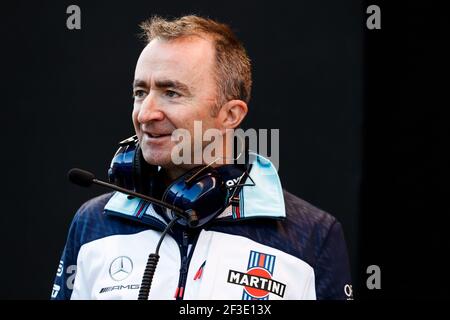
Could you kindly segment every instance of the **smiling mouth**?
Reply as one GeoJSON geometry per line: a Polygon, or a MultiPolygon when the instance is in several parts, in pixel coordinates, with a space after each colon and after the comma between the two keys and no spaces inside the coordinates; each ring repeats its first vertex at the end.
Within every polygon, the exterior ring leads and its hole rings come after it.
{"type": "Polygon", "coordinates": [[[171,136],[171,134],[161,134],[149,133],[145,133],[145,136],[146,134],[149,138],[158,139],[156,138],[161,138],[169,136],[171,136]]]}

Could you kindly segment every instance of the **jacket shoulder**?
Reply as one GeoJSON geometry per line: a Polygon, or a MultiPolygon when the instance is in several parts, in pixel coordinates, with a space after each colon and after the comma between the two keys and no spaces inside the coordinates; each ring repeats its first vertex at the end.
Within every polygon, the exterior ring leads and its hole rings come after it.
{"type": "Polygon", "coordinates": [[[147,229],[147,227],[130,220],[116,217],[105,214],[104,210],[105,206],[114,193],[112,192],[95,197],[82,204],[75,215],[71,225],[71,230],[72,238],[79,246],[98,239],[114,235],[123,234],[133,234],[147,229]]]}
{"type": "Polygon", "coordinates": [[[319,228],[326,231],[330,229],[334,224],[338,222],[336,218],[330,214],[318,208],[306,201],[283,189],[283,193],[285,205],[286,214],[288,221],[302,226],[302,229],[315,229],[319,228]]]}
{"type": "Polygon", "coordinates": [[[105,206],[114,193],[112,191],[111,193],[103,194],[96,197],[90,199],[82,204],[78,210],[76,214],[78,216],[84,218],[88,218],[93,215],[95,215],[99,213],[102,213],[105,206]]]}

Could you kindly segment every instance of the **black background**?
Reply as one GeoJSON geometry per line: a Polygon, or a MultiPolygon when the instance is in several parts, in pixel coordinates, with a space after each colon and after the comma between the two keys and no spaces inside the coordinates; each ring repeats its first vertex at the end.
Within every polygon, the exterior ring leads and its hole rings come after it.
{"type": "Polygon", "coordinates": [[[445,184],[449,160],[443,152],[448,129],[444,115],[445,103],[441,98],[445,81],[440,81],[439,74],[443,74],[444,48],[443,29],[448,23],[435,3],[395,3],[327,0],[323,1],[281,1],[264,3],[260,1],[173,1],[165,3],[148,1],[30,2],[17,1],[2,8],[2,95],[1,122],[3,145],[1,168],[3,173],[1,227],[0,299],[49,299],[53,279],[71,219],[81,203],[105,191],[100,189],[85,190],[69,184],[64,174],[72,167],[86,168],[104,179],[117,142],[133,133],[131,118],[131,86],[136,60],[144,45],[137,37],[139,23],[154,14],[171,17],[193,13],[211,17],[230,24],[244,43],[253,62],[254,85],[249,115],[243,128],[280,128],[280,174],[283,186],[291,192],[336,216],[343,224],[350,253],[355,296],[360,299],[385,298],[448,297],[449,282],[444,261],[448,252],[445,198],[449,194],[445,184]],[[382,30],[366,29],[366,7],[370,4],[380,4],[382,15],[382,30]],[[66,7],[75,3],[81,7],[82,29],[71,31],[66,28],[66,7]],[[366,289],[366,267],[373,264],[379,265],[382,273],[382,290],[366,289]]]}
{"type": "Polygon", "coordinates": [[[366,31],[365,98],[365,110],[363,154],[363,177],[360,223],[360,239],[361,267],[379,263],[383,274],[382,290],[372,291],[362,290],[363,297],[400,299],[405,298],[449,298],[448,258],[450,251],[448,232],[449,165],[448,146],[449,129],[447,111],[448,99],[445,94],[448,89],[448,46],[445,46],[444,34],[448,34],[450,20],[443,15],[446,11],[441,1],[397,1],[388,3],[382,2],[383,27],[379,32],[366,31]]]}

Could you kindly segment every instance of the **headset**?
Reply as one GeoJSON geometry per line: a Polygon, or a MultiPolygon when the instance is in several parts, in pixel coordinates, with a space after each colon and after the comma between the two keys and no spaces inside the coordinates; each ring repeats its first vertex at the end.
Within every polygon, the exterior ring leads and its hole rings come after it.
{"type": "Polygon", "coordinates": [[[244,151],[244,165],[235,163],[243,154],[242,151],[232,165],[212,166],[219,158],[206,165],[201,165],[190,170],[171,182],[162,194],[161,200],[157,199],[158,195],[157,188],[162,185],[159,179],[160,166],[148,164],[144,158],[139,143],[138,137],[136,135],[120,142],[119,147],[112,160],[108,172],[109,183],[96,179],[92,173],[76,168],[71,169],[68,174],[69,180],[79,186],[88,187],[95,184],[127,194],[133,197],[139,197],[163,208],[165,217],[168,223],[161,235],[154,253],[149,254],[138,295],[138,300],[147,300],[149,295],[152,281],[159,259],[159,250],[164,237],[176,223],[187,228],[198,228],[204,226],[215,218],[231,203],[239,205],[239,190],[245,186],[256,186],[249,173],[251,166],[250,153],[242,137],[241,140],[244,151]],[[241,183],[247,176],[252,183],[247,184],[241,183]]]}
{"type": "MultiPolygon", "coordinates": [[[[188,171],[173,181],[162,193],[161,202],[165,203],[178,208],[187,213],[187,216],[194,216],[196,221],[195,225],[189,223],[188,219],[176,219],[177,224],[187,227],[196,228],[204,226],[216,217],[237,198],[240,189],[244,186],[251,186],[255,185],[249,174],[251,166],[249,149],[243,144],[244,152],[240,153],[238,157],[234,159],[234,163],[213,167],[212,166],[219,158],[207,165],[200,165],[188,171]],[[235,163],[243,155],[244,164],[235,163]],[[249,177],[251,184],[244,184],[245,177],[249,177]]],[[[144,158],[139,143],[138,137],[136,135],[119,142],[119,147],[112,160],[108,172],[108,177],[110,182],[120,187],[153,197],[158,196],[156,191],[160,186],[160,167],[148,164],[144,158]]],[[[166,206],[160,205],[163,210],[163,214],[166,219],[172,221],[177,217],[176,213],[166,206]]]]}

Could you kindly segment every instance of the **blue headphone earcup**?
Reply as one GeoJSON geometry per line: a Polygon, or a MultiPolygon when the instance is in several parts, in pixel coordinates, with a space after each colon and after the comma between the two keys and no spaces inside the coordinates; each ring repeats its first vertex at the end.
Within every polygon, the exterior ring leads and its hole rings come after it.
{"type": "MultiPolygon", "coordinates": [[[[228,191],[223,180],[221,175],[213,168],[198,167],[189,171],[171,183],[164,193],[162,199],[163,201],[173,205],[186,211],[194,211],[198,220],[196,227],[204,226],[222,212],[225,208],[228,202],[228,191]],[[200,169],[204,171],[188,183],[189,178],[198,173],[200,169]]],[[[166,216],[170,219],[174,218],[174,214],[169,210],[165,210],[166,216]]],[[[187,221],[178,220],[179,224],[183,225],[187,225],[187,221]]]]}
{"type": "Polygon", "coordinates": [[[143,157],[137,137],[133,136],[119,143],[119,147],[112,160],[108,172],[109,181],[114,184],[121,187],[151,196],[153,194],[154,178],[158,171],[158,167],[148,164],[143,157]]]}
{"type": "Polygon", "coordinates": [[[138,142],[133,160],[133,170],[134,190],[139,193],[142,193],[146,195],[153,196],[154,192],[155,184],[155,178],[158,172],[158,166],[148,164],[145,160],[143,156],[142,151],[138,142]]]}
{"type": "Polygon", "coordinates": [[[108,178],[110,182],[116,185],[127,189],[134,190],[135,183],[134,178],[134,163],[135,150],[136,148],[131,138],[130,138],[119,143],[119,147],[112,159],[110,165],[108,172],[108,178]]]}

